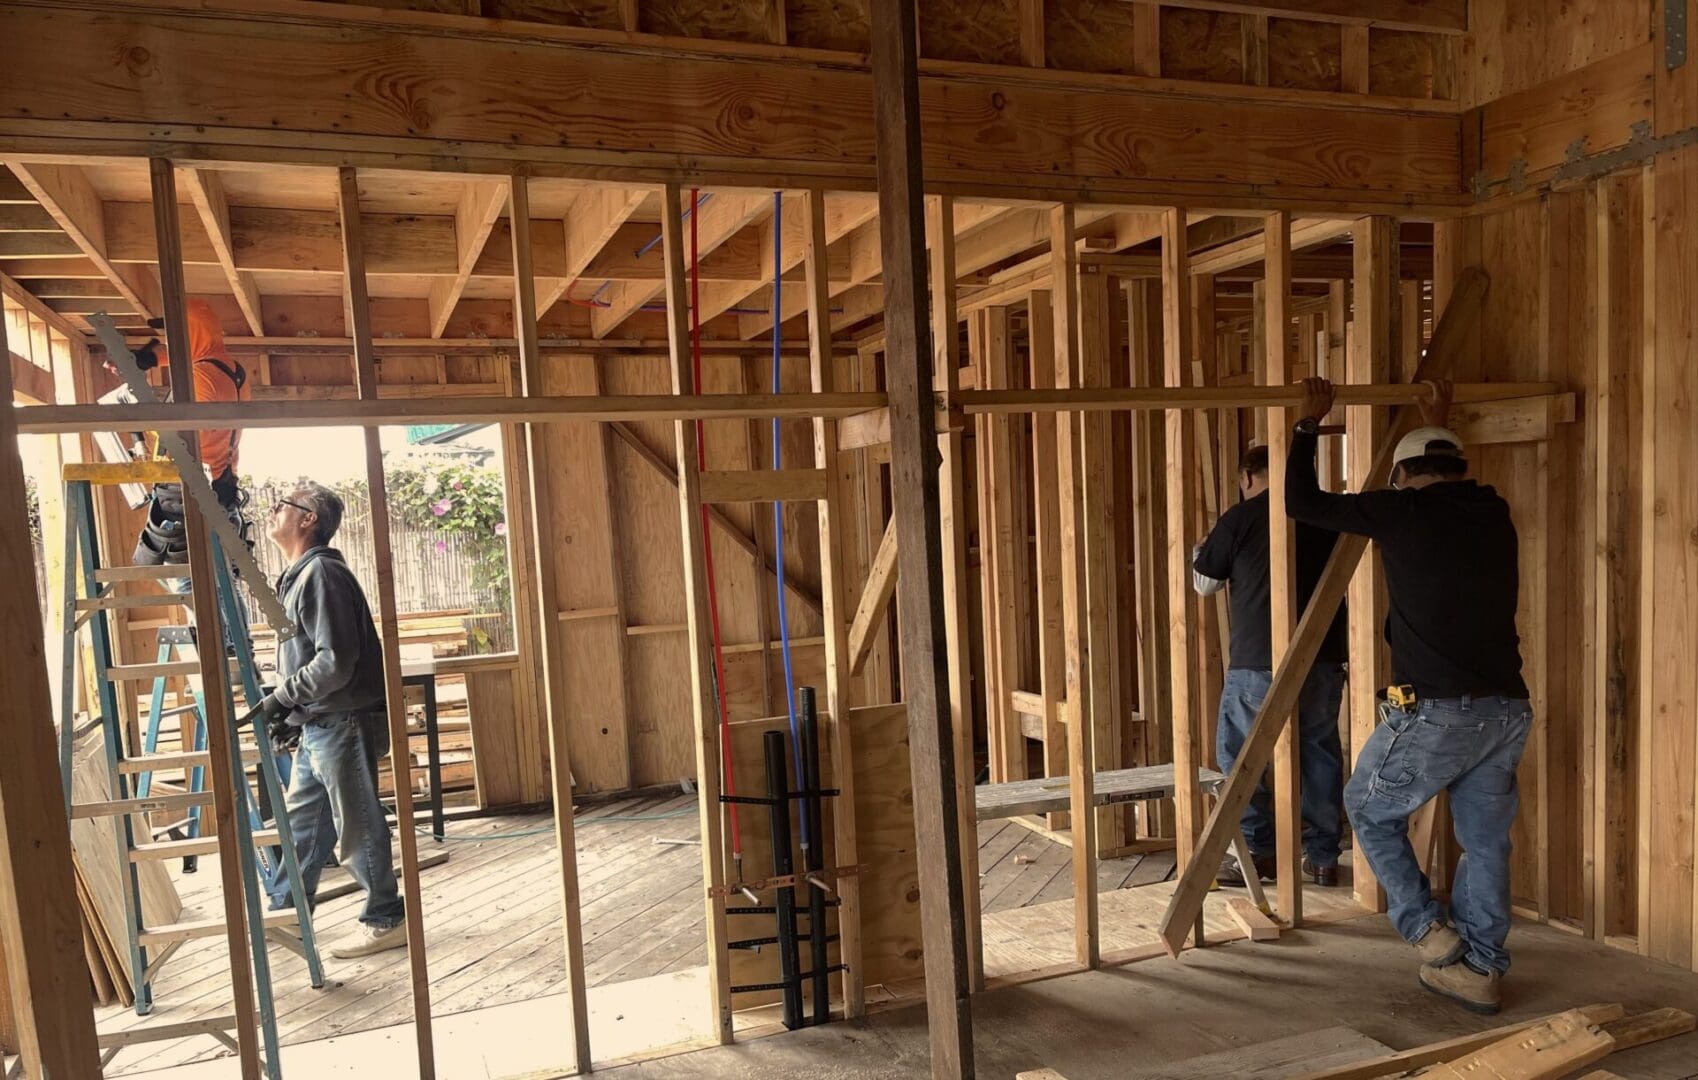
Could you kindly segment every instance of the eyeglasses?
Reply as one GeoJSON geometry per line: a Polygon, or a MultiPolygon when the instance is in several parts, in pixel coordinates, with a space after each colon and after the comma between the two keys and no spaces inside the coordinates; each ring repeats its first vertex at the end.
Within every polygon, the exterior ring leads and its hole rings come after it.
{"type": "Polygon", "coordinates": [[[300,511],[304,514],[310,514],[315,513],[315,511],[303,505],[288,499],[282,499],[272,507],[271,511],[273,515],[280,513],[285,506],[294,508],[300,511]]]}

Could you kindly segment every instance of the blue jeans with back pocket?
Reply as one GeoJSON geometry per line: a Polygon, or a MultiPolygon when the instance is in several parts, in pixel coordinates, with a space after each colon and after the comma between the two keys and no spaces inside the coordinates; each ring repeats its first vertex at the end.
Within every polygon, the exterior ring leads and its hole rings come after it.
{"type": "Polygon", "coordinates": [[[1442,915],[1406,833],[1409,817],[1440,791],[1448,791],[1456,838],[1464,850],[1451,890],[1451,921],[1467,945],[1466,959],[1478,969],[1505,972],[1511,962],[1505,947],[1511,917],[1510,831],[1518,809],[1517,773],[1533,718],[1529,702],[1495,695],[1421,701],[1414,711],[1391,710],[1364,746],[1344,795],[1357,846],[1386,891],[1389,917],[1402,937],[1413,943],[1442,915]]]}

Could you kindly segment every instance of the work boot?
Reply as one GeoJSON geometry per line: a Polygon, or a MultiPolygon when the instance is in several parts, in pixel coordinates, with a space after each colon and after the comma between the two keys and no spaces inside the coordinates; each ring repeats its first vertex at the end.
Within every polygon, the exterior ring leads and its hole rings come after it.
{"type": "Polygon", "coordinates": [[[390,950],[406,948],[408,944],[404,920],[392,927],[378,928],[363,924],[358,932],[333,949],[331,955],[337,959],[355,959],[390,950]]]}
{"type": "Polygon", "coordinates": [[[1499,1011],[1501,1002],[1499,972],[1479,972],[1465,961],[1442,967],[1426,964],[1420,969],[1419,976],[1422,985],[1431,992],[1447,998],[1476,1013],[1492,1016],[1499,1011]]]}
{"type": "MultiPolygon", "coordinates": [[[[1247,882],[1237,857],[1230,854],[1225,857],[1217,874],[1217,882],[1223,885],[1246,886],[1247,882]]],[[[1252,863],[1260,881],[1273,880],[1277,872],[1275,859],[1271,856],[1252,856],[1252,863]]]]}
{"type": "Polygon", "coordinates": [[[1455,965],[1464,953],[1466,946],[1458,932],[1441,920],[1434,920],[1422,937],[1413,943],[1424,965],[1439,968],[1455,965]]]}
{"type": "Polygon", "coordinates": [[[1305,856],[1302,865],[1303,874],[1318,886],[1329,888],[1339,887],[1340,882],[1340,872],[1337,863],[1326,866],[1318,866],[1305,856]]]}

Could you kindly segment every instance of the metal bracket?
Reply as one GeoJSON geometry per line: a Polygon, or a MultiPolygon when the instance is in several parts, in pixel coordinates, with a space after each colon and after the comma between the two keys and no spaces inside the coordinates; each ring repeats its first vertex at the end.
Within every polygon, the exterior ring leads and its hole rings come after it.
{"type": "MultiPolygon", "coordinates": [[[[295,636],[296,628],[248,548],[247,544],[220,504],[204,471],[179,431],[159,431],[158,436],[160,449],[175,466],[184,491],[195,499],[207,524],[219,536],[224,554],[240,577],[246,581],[251,592],[280,641],[295,636]]],[[[148,382],[109,315],[101,311],[86,318],[101,341],[113,366],[120,374],[138,402],[144,404],[158,403],[153,388],[148,382]]]]}
{"type": "Polygon", "coordinates": [[[1517,157],[1511,161],[1506,179],[1507,190],[1512,194],[1518,194],[1527,189],[1527,161],[1523,158],[1517,157]]]}
{"type": "Polygon", "coordinates": [[[708,892],[709,897],[726,897],[747,890],[762,890],[775,888],[794,887],[805,883],[809,875],[829,880],[858,876],[862,871],[869,868],[868,864],[858,864],[830,870],[809,871],[773,877],[757,881],[709,887],[708,892]]]}
{"type": "Polygon", "coordinates": [[[1682,0],[1668,0],[1663,4],[1664,14],[1664,60],[1665,68],[1671,71],[1684,65],[1687,58],[1687,4],[1682,0]]]}

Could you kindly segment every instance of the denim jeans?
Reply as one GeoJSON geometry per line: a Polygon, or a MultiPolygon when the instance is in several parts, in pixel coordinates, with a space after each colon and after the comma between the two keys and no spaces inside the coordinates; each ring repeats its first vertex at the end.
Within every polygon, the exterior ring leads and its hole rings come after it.
{"type": "MultiPolygon", "coordinates": [[[[322,869],[334,848],[340,865],[346,866],[367,897],[359,921],[375,928],[389,928],[403,921],[404,908],[393,869],[390,834],[377,790],[377,762],[390,749],[386,716],[379,713],[330,716],[305,725],[294,757],[286,803],[305,895],[309,901],[316,893],[322,869]]],[[[287,870],[280,859],[268,887],[274,908],[289,905],[287,870]]]]}
{"type": "Polygon", "coordinates": [[[1458,865],[1450,896],[1451,920],[1467,945],[1466,959],[1477,969],[1504,972],[1511,961],[1504,946],[1511,923],[1510,832],[1518,807],[1517,772],[1533,720],[1528,701],[1490,696],[1423,701],[1412,711],[1391,710],[1364,747],[1345,795],[1357,845],[1387,893],[1389,917],[1403,938],[1414,942],[1441,913],[1407,836],[1408,817],[1439,792],[1447,790],[1456,839],[1465,851],[1458,865]]]}
{"type": "MultiPolygon", "coordinates": [[[[1335,866],[1339,858],[1342,828],[1343,757],[1338,732],[1338,720],[1344,677],[1341,665],[1320,663],[1313,667],[1299,694],[1298,715],[1304,853],[1317,868],[1335,866]]],[[[1217,757],[1223,770],[1230,773],[1271,684],[1271,671],[1233,667],[1226,672],[1217,722],[1217,757]]],[[[1276,825],[1270,776],[1265,773],[1240,821],[1253,857],[1272,856],[1276,850],[1276,825]]]]}

